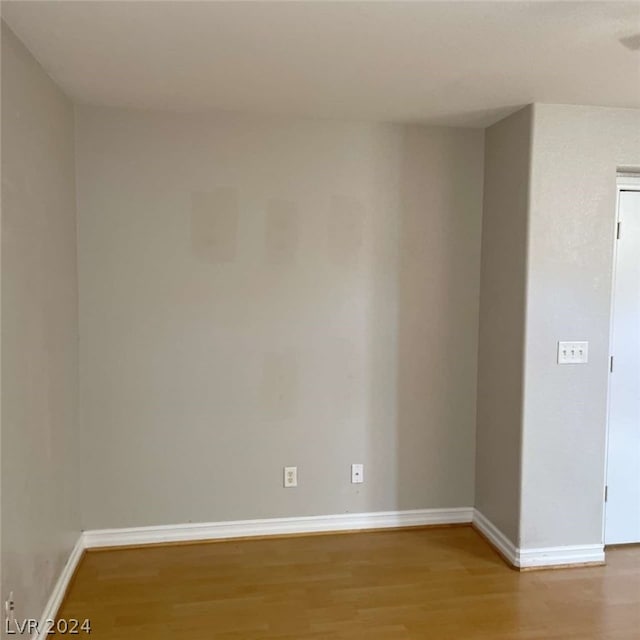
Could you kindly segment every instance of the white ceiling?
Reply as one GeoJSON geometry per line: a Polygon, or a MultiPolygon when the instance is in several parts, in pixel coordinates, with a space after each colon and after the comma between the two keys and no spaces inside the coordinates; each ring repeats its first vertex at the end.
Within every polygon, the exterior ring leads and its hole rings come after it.
{"type": "Polygon", "coordinates": [[[486,126],[519,106],[533,101],[640,108],[640,2],[203,2],[172,1],[168,2],[63,1],[2,3],[3,18],[71,98],[84,103],[178,110],[220,109],[306,115],[334,118],[406,121],[473,126],[486,126]]]}

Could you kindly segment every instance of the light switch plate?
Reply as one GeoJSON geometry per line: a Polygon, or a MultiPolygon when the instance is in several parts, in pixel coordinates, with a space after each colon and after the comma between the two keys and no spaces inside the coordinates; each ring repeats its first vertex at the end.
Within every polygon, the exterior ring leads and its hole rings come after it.
{"type": "Polygon", "coordinates": [[[588,341],[573,341],[569,342],[565,341],[558,341],[558,355],[557,360],[558,364],[584,364],[588,362],[588,341]]]}

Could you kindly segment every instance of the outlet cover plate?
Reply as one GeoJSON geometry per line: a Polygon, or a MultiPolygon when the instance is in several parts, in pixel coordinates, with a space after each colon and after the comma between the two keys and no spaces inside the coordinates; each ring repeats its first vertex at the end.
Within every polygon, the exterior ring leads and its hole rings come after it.
{"type": "Polygon", "coordinates": [[[297,467],[284,467],[284,471],[283,482],[285,488],[290,488],[297,487],[297,467]]]}

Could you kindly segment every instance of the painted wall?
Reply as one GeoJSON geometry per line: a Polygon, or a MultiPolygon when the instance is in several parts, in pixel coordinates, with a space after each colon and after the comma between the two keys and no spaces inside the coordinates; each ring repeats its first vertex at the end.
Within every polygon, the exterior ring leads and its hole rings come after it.
{"type": "Polygon", "coordinates": [[[516,544],[519,538],[524,350],[525,289],[527,260],[527,222],[529,202],[529,185],[532,107],[527,107],[487,129],[485,139],[485,163],[482,243],[481,296],[480,306],[476,453],[476,508],[516,544]]]}
{"type": "Polygon", "coordinates": [[[640,111],[536,104],[534,110],[526,339],[526,358],[523,426],[522,545],[530,547],[601,543],[602,539],[603,493],[605,466],[605,439],[611,287],[616,197],[616,168],[640,168],[640,111]],[[589,364],[582,366],[557,366],[556,361],[557,340],[589,340],[589,364]]]}
{"type": "Polygon", "coordinates": [[[77,313],[76,226],[73,107],[8,28],[2,22],[2,249],[1,253],[2,297],[2,449],[1,480],[2,538],[2,595],[14,590],[17,618],[39,617],[80,530],[78,490],[77,373],[78,328],[77,313]]]}
{"type": "Polygon", "coordinates": [[[86,528],[416,508],[473,505],[477,330],[484,132],[226,115],[177,115],[82,107],[77,109],[76,147],[78,171],[83,515],[86,528]],[[299,488],[282,489],[282,466],[299,467],[299,488]],[[365,484],[350,485],[350,463],[365,463],[365,484]]]}

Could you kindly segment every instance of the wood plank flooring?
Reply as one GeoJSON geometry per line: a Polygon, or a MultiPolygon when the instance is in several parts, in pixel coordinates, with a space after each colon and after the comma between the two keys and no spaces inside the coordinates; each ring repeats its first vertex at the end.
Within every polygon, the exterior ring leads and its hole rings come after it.
{"type": "Polygon", "coordinates": [[[640,636],[640,547],[618,548],[607,551],[607,566],[521,573],[510,569],[471,527],[461,527],[238,541],[86,552],[58,617],[91,619],[93,640],[302,640],[309,639],[356,640],[462,640],[575,639],[638,640],[640,636]]]}

